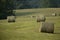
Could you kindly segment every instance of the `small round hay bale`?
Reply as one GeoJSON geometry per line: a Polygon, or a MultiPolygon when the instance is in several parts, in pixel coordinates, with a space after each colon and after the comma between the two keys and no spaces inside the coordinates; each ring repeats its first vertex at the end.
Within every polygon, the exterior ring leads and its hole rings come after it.
{"type": "Polygon", "coordinates": [[[37,16],[32,16],[34,18],[37,16]]]}
{"type": "Polygon", "coordinates": [[[58,14],[54,13],[53,12],[52,16],[56,16],[58,14]]]}
{"type": "Polygon", "coordinates": [[[15,16],[8,16],[7,19],[8,22],[15,22],[15,16]]]}
{"type": "Polygon", "coordinates": [[[41,16],[39,17],[38,15],[37,20],[37,22],[45,22],[46,18],[45,16],[41,16]]]}
{"type": "Polygon", "coordinates": [[[43,23],[42,24],[41,32],[50,33],[54,33],[54,23],[45,22],[43,23]]]}
{"type": "Polygon", "coordinates": [[[40,22],[40,18],[37,18],[37,22],[40,22]]]}

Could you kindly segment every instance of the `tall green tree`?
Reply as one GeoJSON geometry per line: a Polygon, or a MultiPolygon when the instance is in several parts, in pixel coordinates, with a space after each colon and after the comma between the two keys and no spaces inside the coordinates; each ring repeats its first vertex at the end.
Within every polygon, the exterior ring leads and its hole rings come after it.
{"type": "Polygon", "coordinates": [[[57,0],[49,0],[49,5],[50,3],[49,7],[52,8],[57,8],[58,7],[57,4],[57,0]]]}
{"type": "Polygon", "coordinates": [[[0,19],[6,19],[7,17],[8,16],[13,14],[13,0],[0,0],[0,19]]]}
{"type": "Polygon", "coordinates": [[[40,6],[41,8],[45,8],[49,7],[50,3],[49,5],[49,0],[40,0],[39,3],[40,1],[40,6]]]}
{"type": "Polygon", "coordinates": [[[60,0],[56,0],[57,6],[59,9],[60,7],[60,0]]]}
{"type": "Polygon", "coordinates": [[[19,8],[56,8],[60,7],[60,0],[18,0],[16,1],[17,5],[16,7],[19,8]]]}

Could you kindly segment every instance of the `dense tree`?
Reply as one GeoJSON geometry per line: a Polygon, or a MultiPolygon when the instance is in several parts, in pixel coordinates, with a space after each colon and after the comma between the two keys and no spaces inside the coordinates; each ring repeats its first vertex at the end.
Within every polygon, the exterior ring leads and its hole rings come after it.
{"type": "Polygon", "coordinates": [[[27,8],[56,8],[60,7],[60,0],[17,0],[16,3],[17,4],[16,7],[18,9],[24,8],[22,9],[27,8]]]}
{"type": "Polygon", "coordinates": [[[0,0],[0,19],[5,18],[7,18],[7,16],[12,15],[14,15],[13,10],[13,9],[17,8],[15,9],[21,9],[34,8],[56,8],[60,7],[60,0],[0,0]]]}
{"type": "Polygon", "coordinates": [[[49,0],[42,0],[38,1],[40,2],[40,8],[45,8],[49,7],[50,3],[49,5],[49,0]]]}
{"type": "Polygon", "coordinates": [[[57,6],[60,7],[60,0],[56,0],[57,6]]]}
{"type": "Polygon", "coordinates": [[[0,0],[0,19],[6,19],[8,15],[12,15],[13,13],[13,1],[11,0],[0,0]]]}
{"type": "Polygon", "coordinates": [[[52,8],[50,7],[54,8],[57,8],[58,7],[57,4],[57,0],[49,0],[49,7],[52,8]]]}

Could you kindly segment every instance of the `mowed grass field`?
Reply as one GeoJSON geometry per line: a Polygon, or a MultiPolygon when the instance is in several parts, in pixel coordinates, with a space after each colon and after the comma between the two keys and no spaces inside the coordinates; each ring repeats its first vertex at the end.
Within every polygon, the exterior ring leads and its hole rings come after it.
{"type": "Polygon", "coordinates": [[[46,16],[46,22],[53,22],[54,24],[54,33],[53,34],[51,33],[45,33],[39,32],[39,29],[41,29],[40,24],[41,23],[37,23],[36,19],[37,15],[38,16],[42,14],[44,15],[48,15],[54,13],[60,13],[60,8],[42,8],[40,9],[27,9],[15,10],[13,10],[17,12],[15,12],[16,16],[16,22],[15,23],[11,22],[13,23],[8,23],[6,19],[4,20],[0,20],[0,40],[60,40],[60,16],[46,16]],[[31,17],[33,16],[36,16],[36,17],[31,17]]]}

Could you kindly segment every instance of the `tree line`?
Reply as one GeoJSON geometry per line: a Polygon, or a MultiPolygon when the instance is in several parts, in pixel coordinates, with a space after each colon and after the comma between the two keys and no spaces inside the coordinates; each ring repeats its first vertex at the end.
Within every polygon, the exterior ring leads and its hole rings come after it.
{"type": "Polygon", "coordinates": [[[0,0],[0,19],[4,19],[8,17],[6,16],[15,15],[13,12],[14,9],[25,9],[29,8],[27,9],[32,8],[59,8],[60,6],[60,0],[0,0]]]}
{"type": "Polygon", "coordinates": [[[16,0],[16,9],[23,9],[26,8],[24,9],[29,8],[59,8],[60,6],[60,0],[16,0]]]}
{"type": "Polygon", "coordinates": [[[14,15],[13,12],[13,0],[0,0],[0,19],[6,19],[8,17],[6,16],[14,15]]]}

